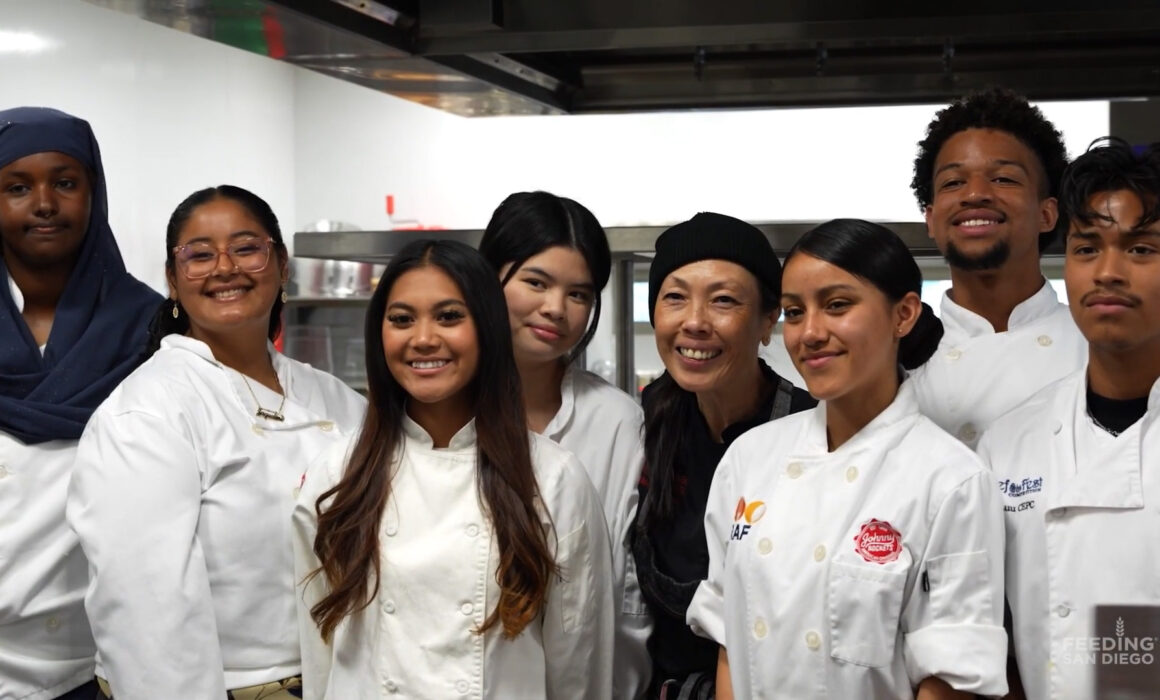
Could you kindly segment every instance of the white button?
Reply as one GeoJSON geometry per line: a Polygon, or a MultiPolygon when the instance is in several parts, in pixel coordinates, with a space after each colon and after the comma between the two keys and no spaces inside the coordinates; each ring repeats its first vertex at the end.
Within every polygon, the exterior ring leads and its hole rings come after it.
{"type": "Polygon", "coordinates": [[[805,641],[808,648],[815,651],[821,647],[821,637],[814,631],[809,631],[805,636],[805,641]]]}
{"type": "Polygon", "coordinates": [[[334,423],[331,421],[321,421],[318,426],[323,432],[328,432],[332,431],[334,427],[334,423]]]}
{"type": "Polygon", "coordinates": [[[250,426],[253,433],[258,435],[262,435],[264,431],[260,425],[254,424],[250,426]]]}
{"type": "Polygon", "coordinates": [[[469,524],[466,529],[468,536],[473,537],[477,536],[479,533],[479,526],[476,524],[469,524]]]}
{"type": "Polygon", "coordinates": [[[790,479],[797,479],[803,474],[803,468],[800,462],[793,462],[788,465],[786,472],[790,479]]]}
{"type": "Polygon", "coordinates": [[[768,633],[768,628],[766,622],[761,618],[757,618],[753,627],[753,633],[756,639],[762,639],[766,637],[768,633]]]}
{"type": "Polygon", "coordinates": [[[952,361],[956,361],[962,357],[962,351],[956,348],[952,348],[946,352],[946,357],[952,361]]]}
{"type": "Polygon", "coordinates": [[[60,627],[60,623],[59,619],[55,616],[50,616],[46,621],[46,627],[49,632],[56,631],[60,627]]]}
{"type": "Polygon", "coordinates": [[[0,479],[5,478],[9,473],[5,466],[4,465],[0,465],[0,479]]]}
{"type": "Polygon", "coordinates": [[[1050,346],[1053,342],[1051,337],[1046,335],[1040,335],[1037,339],[1038,344],[1044,347],[1050,346]]]}
{"type": "Polygon", "coordinates": [[[383,609],[387,614],[392,614],[396,611],[396,607],[392,600],[388,600],[383,603],[383,609]]]}
{"type": "Polygon", "coordinates": [[[468,682],[464,680],[458,680],[455,685],[456,689],[460,694],[464,694],[468,693],[470,687],[468,682]]]}
{"type": "Polygon", "coordinates": [[[824,560],[826,556],[826,547],[823,545],[819,545],[815,547],[813,555],[816,562],[820,562],[824,560]]]}
{"type": "Polygon", "coordinates": [[[474,605],[471,603],[463,603],[460,607],[461,613],[466,616],[471,616],[474,612],[474,605]]]}
{"type": "Polygon", "coordinates": [[[1058,617],[1068,617],[1070,613],[1070,609],[1065,605],[1059,605],[1056,610],[1058,617]]]}
{"type": "Polygon", "coordinates": [[[772,548],[772,541],[768,538],[762,538],[758,544],[758,551],[763,555],[767,555],[771,552],[772,548]]]}
{"type": "Polygon", "coordinates": [[[398,687],[396,683],[390,680],[383,683],[385,689],[390,693],[397,693],[398,687]]]}
{"type": "Polygon", "coordinates": [[[846,471],[845,477],[848,482],[852,482],[856,480],[859,473],[857,468],[851,465],[846,471]]]}
{"type": "Polygon", "coordinates": [[[966,442],[973,442],[978,436],[976,427],[971,423],[967,423],[960,427],[958,434],[960,439],[966,442]]]}
{"type": "Polygon", "coordinates": [[[384,529],[387,536],[396,536],[398,529],[398,525],[392,522],[387,524],[384,529]]]}

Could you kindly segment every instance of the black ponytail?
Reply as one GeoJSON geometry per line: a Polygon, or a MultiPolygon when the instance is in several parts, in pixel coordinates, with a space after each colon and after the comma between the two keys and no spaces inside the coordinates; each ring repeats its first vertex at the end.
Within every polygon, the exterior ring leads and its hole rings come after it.
{"type": "Polygon", "coordinates": [[[922,303],[920,315],[909,333],[900,340],[898,359],[900,364],[907,370],[913,370],[925,364],[936,351],[944,333],[944,326],[929,305],[922,303]]]}
{"type": "Polygon", "coordinates": [[[673,514],[675,499],[675,467],[678,455],[684,450],[687,437],[686,426],[692,424],[698,410],[695,394],[680,387],[666,371],[648,386],[643,403],[645,417],[644,424],[645,459],[644,475],[648,485],[644,501],[640,506],[642,525],[650,531],[666,522],[673,514]]]}

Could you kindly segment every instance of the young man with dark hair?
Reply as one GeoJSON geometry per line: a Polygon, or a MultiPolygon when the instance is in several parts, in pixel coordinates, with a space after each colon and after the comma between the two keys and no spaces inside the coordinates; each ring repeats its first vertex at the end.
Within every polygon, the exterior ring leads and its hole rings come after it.
{"type": "Polygon", "coordinates": [[[923,413],[973,448],[985,427],[1047,385],[1080,368],[1084,359],[1084,341],[1040,269],[1040,253],[1054,240],[1060,219],[1056,194],[1067,160],[1060,134],[1038,109],[1013,92],[995,89],[960,99],[938,113],[920,143],[911,184],[925,215],[929,233],[950,265],[952,286],[943,298],[939,311],[946,330],[937,354],[912,376],[923,413]]]}
{"type": "MultiPolygon", "coordinates": [[[[1117,664],[1121,651],[1151,652],[1157,630],[1139,628],[1140,617],[1122,616],[1112,633],[1096,632],[1096,605],[1160,605],[1160,345],[1160,145],[1138,156],[1122,141],[1107,139],[1077,159],[1064,174],[1060,196],[1063,213],[1071,223],[1066,238],[1065,279],[1072,315],[1089,346],[1086,366],[1043,391],[993,425],[980,442],[979,453],[992,466],[1002,494],[1007,526],[1006,578],[1016,656],[1026,698],[1096,698],[1095,662],[1107,663],[1110,640],[1117,664]]],[[[1139,652],[1134,663],[1150,664],[1139,652]]]]}

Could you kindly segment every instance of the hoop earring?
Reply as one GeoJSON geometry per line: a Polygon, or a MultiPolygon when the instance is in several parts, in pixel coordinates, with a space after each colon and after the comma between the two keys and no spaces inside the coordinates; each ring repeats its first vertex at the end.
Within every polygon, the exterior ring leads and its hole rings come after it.
{"type": "Polygon", "coordinates": [[[283,304],[287,303],[288,299],[288,295],[285,289],[286,288],[282,288],[281,293],[281,300],[283,304]]]}
{"type": "Polygon", "coordinates": [[[178,302],[174,299],[171,314],[174,319],[178,319],[180,315],[179,307],[178,302]]]}

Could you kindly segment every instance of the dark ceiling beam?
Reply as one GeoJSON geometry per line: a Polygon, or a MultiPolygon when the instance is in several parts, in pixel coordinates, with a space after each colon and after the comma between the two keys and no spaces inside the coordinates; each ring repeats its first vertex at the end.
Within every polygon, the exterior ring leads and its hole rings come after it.
{"type": "Polygon", "coordinates": [[[425,56],[457,55],[475,53],[509,53],[574,52],[702,46],[739,46],[749,44],[777,44],[802,45],[820,41],[861,41],[884,42],[944,37],[957,40],[985,37],[992,39],[1043,37],[1057,38],[1102,32],[1160,31],[1160,8],[1110,11],[1017,13],[979,16],[878,18],[842,21],[759,23],[621,28],[582,28],[552,31],[496,31],[432,37],[422,25],[413,45],[417,54],[425,56]]]}
{"type": "MultiPolygon", "coordinates": [[[[266,0],[269,4],[279,6],[311,19],[383,44],[408,54],[413,54],[415,37],[413,32],[404,28],[379,21],[368,15],[335,2],[323,0],[266,0]]],[[[409,24],[412,16],[408,16],[405,22],[409,24]]],[[[410,2],[403,5],[409,6],[410,2]]]]}
{"type": "Polygon", "coordinates": [[[555,112],[571,112],[573,88],[564,85],[550,76],[538,73],[527,67],[500,56],[442,56],[427,58],[432,62],[503,90],[508,90],[536,103],[544,106],[555,112]],[[519,74],[524,70],[528,74],[519,74]]]}

